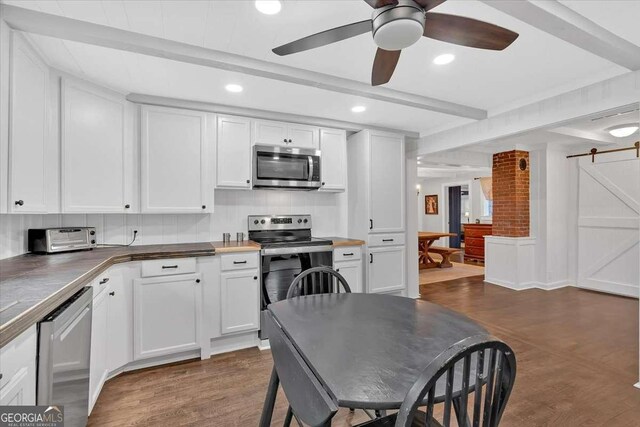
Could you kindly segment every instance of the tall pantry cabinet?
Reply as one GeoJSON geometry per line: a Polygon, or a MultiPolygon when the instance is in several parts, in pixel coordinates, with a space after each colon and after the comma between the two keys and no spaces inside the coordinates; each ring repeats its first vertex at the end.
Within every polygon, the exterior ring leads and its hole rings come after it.
{"type": "Polygon", "coordinates": [[[349,163],[348,174],[349,236],[367,241],[367,248],[364,262],[366,266],[366,293],[390,293],[400,295],[405,295],[406,285],[405,209],[405,147],[404,136],[390,133],[370,130],[364,130],[349,137],[347,146],[349,163]]]}

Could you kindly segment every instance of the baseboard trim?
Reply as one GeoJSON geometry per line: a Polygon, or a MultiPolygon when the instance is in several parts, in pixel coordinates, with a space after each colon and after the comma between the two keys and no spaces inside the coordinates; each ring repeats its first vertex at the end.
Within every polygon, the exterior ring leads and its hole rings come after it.
{"type": "Polygon", "coordinates": [[[513,282],[485,277],[484,281],[495,285],[518,291],[530,289],[539,289],[548,291],[563,288],[568,286],[572,286],[570,282],[565,280],[547,283],[532,281],[517,284],[513,282]]]}

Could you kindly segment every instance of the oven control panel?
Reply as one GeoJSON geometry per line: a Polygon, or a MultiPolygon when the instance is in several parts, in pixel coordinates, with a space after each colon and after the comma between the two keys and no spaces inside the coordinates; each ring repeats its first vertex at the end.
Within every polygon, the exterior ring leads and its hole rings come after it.
{"type": "Polygon", "coordinates": [[[248,217],[248,231],[269,230],[288,230],[311,229],[311,215],[306,214],[304,215],[252,215],[248,217]]]}

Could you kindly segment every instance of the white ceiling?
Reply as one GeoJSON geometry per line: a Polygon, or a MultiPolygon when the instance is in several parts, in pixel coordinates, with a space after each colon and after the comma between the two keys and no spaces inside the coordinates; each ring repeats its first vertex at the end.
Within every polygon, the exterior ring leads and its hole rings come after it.
{"type": "Polygon", "coordinates": [[[470,147],[468,151],[487,153],[494,153],[520,147],[524,149],[532,149],[549,144],[561,146],[566,150],[580,152],[595,148],[604,149],[630,146],[640,139],[640,131],[625,138],[616,138],[611,136],[606,129],[620,124],[633,123],[640,124],[640,116],[639,105],[636,104],[592,115],[558,127],[533,131],[511,137],[499,139],[470,147]]]}
{"type": "MultiPolygon", "coordinates": [[[[5,3],[206,47],[364,82],[369,81],[375,46],[368,34],[317,49],[280,58],[270,51],[273,47],[319,31],[370,17],[371,8],[362,1],[286,1],[279,15],[269,16],[257,12],[252,1],[62,1],[5,1],[5,3]]],[[[549,35],[475,0],[450,0],[435,11],[469,16],[504,26],[521,34],[512,46],[502,53],[455,46],[426,38],[404,51],[389,88],[489,110],[490,114],[547,97],[627,72],[625,69],[549,35]],[[433,65],[431,59],[444,52],[456,53],[457,59],[451,64],[440,67],[433,65]]],[[[174,97],[357,122],[413,131],[424,134],[465,123],[469,120],[438,113],[277,81],[39,36],[31,36],[53,66],[122,91],[174,97]],[[228,82],[237,82],[246,87],[241,95],[229,95],[222,87],[228,82]],[[350,107],[357,104],[365,104],[369,109],[359,116],[350,112],[350,107]]],[[[599,13],[598,7],[583,4],[604,2],[563,2],[631,42],[639,43],[638,25],[632,18],[640,2],[608,1],[605,13],[599,13]]]]}

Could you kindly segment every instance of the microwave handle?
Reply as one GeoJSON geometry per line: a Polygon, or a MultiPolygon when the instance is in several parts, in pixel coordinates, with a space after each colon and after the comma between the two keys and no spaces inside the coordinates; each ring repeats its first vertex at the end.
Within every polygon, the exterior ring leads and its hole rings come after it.
{"type": "Polygon", "coordinates": [[[309,171],[308,181],[310,181],[310,183],[313,179],[314,167],[313,161],[313,157],[312,156],[308,156],[308,173],[309,171]]]}

